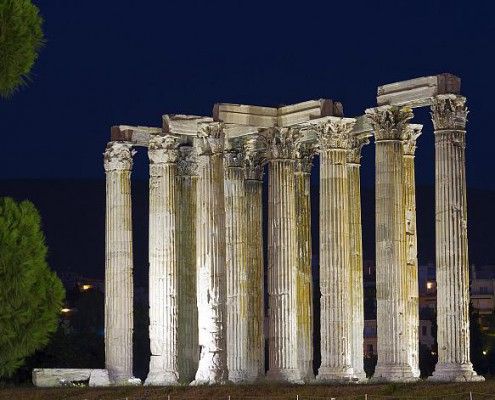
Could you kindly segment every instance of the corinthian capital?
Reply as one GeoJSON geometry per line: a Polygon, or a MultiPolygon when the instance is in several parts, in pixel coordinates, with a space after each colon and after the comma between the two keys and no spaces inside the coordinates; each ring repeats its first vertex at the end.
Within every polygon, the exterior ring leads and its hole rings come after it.
{"type": "Polygon", "coordinates": [[[349,135],[355,123],[355,120],[350,118],[345,118],[333,117],[321,125],[316,129],[317,139],[317,145],[320,152],[332,149],[347,149],[349,145],[349,135]]]}
{"type": "Polygon", "coordinates": [[[431,114],[433,123],[435,130],[464,130],[467,120],[468,109],[467,109],[465,97],[451,94],[444,95],[434,96],[431,107],[431,114]]]}
{"type": "Polygon", "coordinates": [[[148,153],[151,165],[156,164],[174,163],[177,162],[179,155],[178,144],[179,146],[179,137],[169,134],[164,135],[151,135],[148,146],[148,153]]]}
{"type": "Polygon", "coordinates": [[[296,162],[295,172],[310,173],[313,165],[313,157],[315,156],[317,149],[317,144],[310,142],[296,142],[295,156],[296,162]]]}
{"type": "Polygon", "coordinates": [[[263,176],[263,168],[267,160],[267,152],[269,148],[269,142],[265,136],[260,133],[260,134],[250,136],[244,143],[245,165],[245,169],[246,179],[251,180],[262,180],[263,176]]]}
{"type": "Polygon", "coordinates": [[[404,155],[409,156],[414,156],[416,148],[416,144],[417,138],[421,135],[421,131],[423,126],[418,124],[407,124],[405,131],[405,138],[403,142],[404,155]]]}
{"type": "Polygon", "coordinates": [[[367,110],[366,109],[366,114],[373,128],[375,137],[375,141],[398,140],[404,140],[406,126],[409,120],[413,118],[413,114],[411,109],[407,107],[386,106],[367,110]]]}
{"type": "Polygon", "coordinates": [[[349,135],[348,148],[347,158],[347,162],[353,164],[360,164],[361,154],[362,147],[370,143],[369,139],[370,135],[369,133],[363,133],[353,134],[352,131],[349,135]]]}
{"type": "Polygon", "coordinates": [[[132,144],[127,142],[122,142],[114,141],[108,143],[106,149],[104,153],[104,167],[106,172],[113,171],[131,171],[133,164],[133,160],[132,158],[135,152],[132,148],[132,144]]]}
{"type": "Polygon", "coordinates": [[[191,146],[181,146],[179,149],[179,155],[177,163],[177,172],[179,176],[196,176],[198,167],[197,163],[197,159],[195,149],[191,146]]]}
{"type": "Polygon", "coordinates": [[[244,161],[245,157],[243,141],[242,139],[237,138],[235,139],[230,139],[224,154],[224,162],[226,168],[240,168],[244,167],[244,161]]]}
{"type": "Polygon", "coordinates": [[[223,153],[224,149],[224,143],[225,137],[223,129],[223,124],[218,122],[211,123],[202,123],[198,124],[198,128],[196,144],[198,155],[219,154],[223,153]]]}
{"type": "Polygon", "coordinates": [[[271,131],[271,136],[269,141],[270,155],[272,159],[293,159],[295,155],[296,147],[296,143],[301,139],[302,135],[300,129],[296,128],[287,128],[273,128],[271,131]]]}

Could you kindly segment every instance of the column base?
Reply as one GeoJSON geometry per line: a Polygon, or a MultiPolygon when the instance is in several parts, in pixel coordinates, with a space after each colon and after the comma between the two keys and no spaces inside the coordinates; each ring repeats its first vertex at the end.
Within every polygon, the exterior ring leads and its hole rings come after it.
{"type": "Polygon", "coordinates": [[[230,383],[227,377],[227,371],[222,369],[213,369],[209,370],[204,370],[200,371],[200,370],[196,373],[195,380],[189,384],[192,386],[209,385],[221,385],[230,383]]]}
{"type": "Polygon", "coordinates": [[[149,372],[144,384],[151,386],[168,386],[179,385],[179,376],[178,372],[166,370],[163,367],[163,363],[164,361],[163,356],[157,355],[151,355],[150,360],[149,372]]]}
{"type": "Polygon", "coordinates": [[[414,376],[411,366],[407,364],[377,364],[374,375],[370,380],[372,383],[391,382],[415,382],[419,381],[419,378],[414,376]]]}
{"type": "Polygon", "coordinates": [[[333,367],[319,367],[318,374],[316,378],[317,382],[326,383],[349,383],[353,382],[353,376],[354,376],[353,372],[352,367],[341,367],[337,368],[333,367]]]}
{"type": "Polygon", "coordinates": [[[432,376],[428,377],[428,381],[437,382],[480,382],[485,380],[484,376],[479,375],[474,371],[471,363],[462,364],[452,363],[437,363],[435,370],[432,376]]]}
{"type": "Polygon", "coordinates": [[[284,383],[301,384],[305,384],[304,380],[303,375],[300,370],[296,368],[292,369],[273,369],[273,368],[268,371],[266,376],[267,380],[274,382],[284,383]]]}
{"type": "Polygon", "coordinates": [[[229,376],[228,374],[229,381],[235,384],[253,384],[261,381],[264,378],[256,372],[249,371],[243,370],[229,370],[229,376]]]}
{"type": "Polygon", "coordinates": [[[354,372],[352,376],[352,379],[353,383],[364,383],[368,382],[368,379],[365,372],[363,371],[359,371],[361,372],[354,372]]]}

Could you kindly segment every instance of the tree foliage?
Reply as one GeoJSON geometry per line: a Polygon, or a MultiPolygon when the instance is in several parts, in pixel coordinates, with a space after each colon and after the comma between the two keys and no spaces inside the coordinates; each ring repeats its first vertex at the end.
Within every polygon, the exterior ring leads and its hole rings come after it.
{"type": "Polygon", "coordinates": [[[46,260],[47,252],[44,235],[41,229],[41,218],[35,206],[29,200],[18,203],[9,198],[2,198],[0,202],[0,361],[0,377],[9,376],[22,365],[26,357],[48,343],[50,336],[57,328],[60,309],[63,303],[65,292],[62,284],[54,272],[50,270],[46,260]]]}
{"type": "Polygon", "coordinates": [[[0,96],[4,97],[8,97],[19,87],[25,84],[29,77],[29,73],[38,56],[38,52],[43,44],[42,19],[39,13],[39,9],[28,0],[0,0],[0,96]]]}

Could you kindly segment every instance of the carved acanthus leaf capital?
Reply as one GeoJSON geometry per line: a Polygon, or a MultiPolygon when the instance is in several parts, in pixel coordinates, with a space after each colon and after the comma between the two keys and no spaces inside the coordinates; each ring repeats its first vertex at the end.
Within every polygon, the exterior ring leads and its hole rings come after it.
{"type": "Polygon", "coordinates": [[[361,154],[362,147],[369,144],[370,142],[369,138],[372,134],[366,133],[353,134],[352,131],[349,136],[347,158],[347,162],[353,164],[360,164],[361,154]]]}
{"type": "Polygon", "coordinates": [[[224,145],[225,137],[223,128],[223,124],[219,122],[214,122],[212,123],[202,123],[198,124],[198,129],[197,138],[195,142],[197,149],[198,156],[199,155],[220,154],[224,152],[224,145]]]}
{"type": "Polygon", "coordinates": [[[422,125],[414,124],[408,124],[405,129],[405,138],[403,142],[404,155],[409,156],[414,156],[416,148],[417,139],[421,134],[422,129],[422,125]]]}
{"type": "Polygon", "coordinates": [[[240,168],[244,167],[245,156],[243,139],[238,138],[228,140],[224,154],[224,162],[226,168],[240,168]]]}
{"type": "Polygon", "coordinates": [[[366,114],[373,128],[375,137],[375,141],[404,140],[405,136],[405,129],[409,120],[413,119],[413,113],[411,108],[407,107],[386,106],[367,110],[366,109],[366,114]]]}
{"type": "Polygon", "coordinates": [[[296,160],[295,171],[305,173],[310,173],[313,165],[313,158],[317,151],[317,145],[313,142],[301,141],[296,142],[295,155],[296,160]]]}
{"type": "Polygon", "coordinates": [[[106,172],[113,171],[130,171],[133,165],[133,161],[132,156],[136,153],[133,149],[131,143],[125,142],[114,141],[108,143],[106,149],[104,153],[104,167],[106,172]]]}
{"type": "Polygon", "coordinates": [[[300,140],[302,136],[302,132],[299,128],[285,127],[280,128],[272,128],[269,143],[270,159],[294,159],[296,151],[296,143],[300,140]]]}
{"type": "Polygon", "coordinates": [[[173,163],[177,162],[179,156],[179,152],[178,148],[179,144],[179,139],[176,135],[167,134],[165,135],[151,135],[148,146],[148,154],[150,161],[150,165],[159,164],[173,163]]]}
{"type": "Polygon", "coordinates": [[[269,141],[263,134],[259,133],[251,136],[246,140],[244,141],[245,165],[245,169],[246,179],[253,180],[262,180],[263,176],[263,168],[267,161],[267,152],[269,148],[269,141]]]}
{"type": "Polygon", "coordinates": [[[179,149],[179,157],[177,163],[177,172],[179,176],[196,176],[198,167],[196,153],[194,147],[190,146],[181,146],[179,149]]]}
{"type": "Polygon", "coordinates": [[[466,97],[450,94],[434,96],[431,107],[431,115],[435,131],[436,130],[465,130],[467,119],[468,110],[466,104],[466,97]]]}
{"type": "Polygon", "coordinates": [[[318,126],[316,130],[317,138],[317,144],[319,152],[334,149],[347,149],[349,145],[349,135],[355,123],[355,119],[345,118],[341,118],[335,117],[318,126]]]}

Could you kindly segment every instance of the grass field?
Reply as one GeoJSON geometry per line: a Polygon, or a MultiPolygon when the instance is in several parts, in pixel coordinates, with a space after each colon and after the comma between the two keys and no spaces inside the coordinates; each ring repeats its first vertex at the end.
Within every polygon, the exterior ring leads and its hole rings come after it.
{"type": "Polygon", "coordinates": [[[440,399],[470,400],[470,392],[472,392],[472,400],[495,400],[495,379],[480,383],[460,383],[438,384],[423,382],[412,384],[378,384],[327,386],[329,385],[310,385],[298,386],[269,384],[253,386],[233,386],[229,385],[206,387],[165,387],[161,388],[137,387],[91,388],[67,388],[47,389],[28,387],[12,388],[0,388],[0,400],[39,400],[43,399],[56,400],[74,399],[99,400],[169,400],[189,399],[205,400],[210,399],[235,400],[273,399],[278,400],[290,399],[297,400],[328,399],[332,398],[354,400],[360,399],[365,400],[367,394],[367,400],[391,400],[400,398],[442,400],[440,399]]]}

